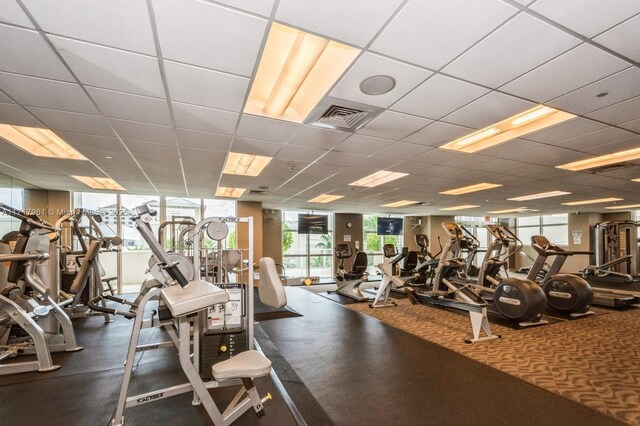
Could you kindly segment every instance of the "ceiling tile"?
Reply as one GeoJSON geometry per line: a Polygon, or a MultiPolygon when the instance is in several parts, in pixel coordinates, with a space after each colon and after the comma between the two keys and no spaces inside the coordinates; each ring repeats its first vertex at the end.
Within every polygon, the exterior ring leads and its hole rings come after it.
{"type": "MultiPolygon", "coordinates": [[[[635,61],[640,61],[640,14],[593,39],[597,42],[635,61]]],[[[640,5],[636,2],[623,2],[631,5],[640,11],[640,5]]],[[[612,6],[608,5],[606,9],[608,9],[612,6]]]]}
{"type": "Polygon", "coordinates": [[[363,128],[358,131],[358,133],[385,138],[399,140],[413,133],[431,123],[431,120],[391,111],[385,111],[370,122],[363,128]]]}
{"type": "Polygon", "coordinates": [[[353,66],[338,83],[331,93],[331,96],[384,108],[388,107],[410,91],[432,74],[431,72],[367,52],[361,56],[353,66]],[[395,79],[396,85],[390,92],[380,95],[367,95],[360,90],[360,84],[366,78],[377,75],[387,75],[395,79]]]}
{"type": "Polygon", "coordinates": [[[156,97],[164,97],[165,93],[161,78],[157,58],[128,52],[108,47],[104,47],[89,43],[51,36],[50,39],[83,85],[88,85],[125,92],[156,97]]]}
{"type": "Polygon", "coordinates": [[[97,113],[95,108],[80,86],[76,84],[33,77],[4,73],[0,72],[0,87],[15,99],[19,103],[23,105],[85,113],[97,113]]]}
{"type": "Polygon", "coordinates": [[[581,88],[549,102],[549,105],[577,114],[585,114],[614,104],[640,95],[640,69],[631,67],[604,79],[581,88]],[[602,97],[596,97],[603,92],[608,94],[602,97]]]}
{"type": "Polygon", "coordinates": [[[162,125],[172,125],[168,107],[167,100],[96,88],[88,87],[87,90],[99,107],[105,116],[162,125]]]}
{"type": "Polygon", "coordinates": [[[5,124],[9,124],[22,126],[35,127],[40,127],[43,125],[34,118],[22,108],[15,104],[10,104],[0,103],[0,123],[5,124]]]}
{"type": "Polygon", "coordinates": [[[180,146],[184,148],[193,148],[218,151],[228,151],[232,138],[231,136],[183,129],[177,129],[177,135],[180,146]]]}
{"type": "Polygon", "coordinates": [[[538,143],[520,139],[519,139],[508,142],[508,149],[504,146],[500,145],[483,150],[482,155],[498,158],[503,158],[515,160],[526,158],[526,152],[533,149],[543,148],[543,145],[538,143]]]}
{"type": "Polygon", "coordinates": [[[31,107],[26,108],[46,125],[50,129],[56,131],[64,131],[105,136],[113,136],[113,131],[103,117],[95,115],[85,114],[56,110],[31,107]]]}
{"type": "Polygon", "coordinates": [[[300,129],[289,142],[290,144],[304,146],[319,148],[328,150],[333,148],[345,139],[351,135],[349,133],[331,130],[323,129],[311,126],[301,126],[300,129]]]}
{"type": "Polygon", "coordinates": [[[151,155],[155,156],[175,159],[178,155],[178,148],[176,145],[158,144],[128,139],[123,139],[128,149],[132,152],[135,157],[139,155],[151,155]]]}
{"type": "Polygon", "coordinates": [[[236,135],[240,137],[255,139],[260,139],[273,142],[285,143],[303,126],[286,121],[270,119],[246,114],[244,114],[240,121],[236,135]]]}
{"type": "Polygon", "coordinates": [[[432,147],[402,142],[397,142],[384,150],[376,154],[377,157],[387,159],[407,161],[435,148],[432,147]]]}
{"type": "Polygon", "coordinates": [[[538,102],[545,102],[600,79],[627,68],[629,64],[616,57],[594,47],[588,44],[583,44],[501,87],[502,91],[534,100],[538,102]]]}
{"type": "Polygon", "coordinates": [[[463,107],[443,118],[444,121],[474,128],[481,128],[506,119],[511,116],[522,112],[532,108],[535,104],[507,95],[494,91],[463,107]]]}
{"type": "Polygon", "coordinates": [[[640,96],[608,107],[607,107],[591,113],[586,116],[610,124],[617,125],[638,119],[640,119],[640,96]]]}
{"type": "Polygon", "coordinates": [[[239,114],[237,113],[176,102],[172,102],[172,105],[176,126],[182,128],[230,135],[234,133],[239,114]]]}
{"type": "Polygon", "coordinates": [[[463,0],[450,0],[445,5],[437,0],[411,0],[393,20],[373,43],[371,49],[403,60],[435,70],[439,69],[463,52],[518,11],[500,1],[490,0],[478,0],[471,2],[463,0]]]}
{"type": "Polygon", "coordinates": [[[266,20],[210,3],[191,0],[157,0],[153,2],[159,37],[163,58],[245,76],[251,76],[260,48],[267,24],[266,20]],[[194,40],[207,40],[203,44],[194,40]]]}
{"type": "Polygon", "coordinates": [[[337,165],[347,167],[353,166],[365,160],[367,156],[357,154],[342,152],[331,151],[317,161],[317,164],[324,164],[337,165]]]}
{"type": "Polygon", "coordinates": [[[441,122],[435,122],[406,138],[404,141],[409,142],[432,146],[438,146],[451,141],[466,134],[473,132],[473,129],[469,128],[441,122]]]}
{"type": "Polygon", "coordinates": [[[330,37],[334,39],[354,44],[362,47],[368,44],[375,35],[384,25],[402,2],[402,0],[388,0],[376,3],[374,8],[368,0],[351,0],[347,2],[339,0],[327,0],[320,2],[312,0],[280,0],[276,16],[277,20],[330,37]]]}
{"type": "Polygon", "coordinates": [[[221,3],[250,12],[262,15],[267,17],[270,16],[273,6],[275,0],[216,0],[217,3],[221,3]]]}
{"type": "Polygon", "coordinates": [[[339,145],[333,151],[355,153],[368,155],[373,154],[386,148],[394,143],[392,140],[376,138],[377,137],[371,137],[358,134],[354,134],[346,139],[339,145]]]}
{"type": "Polygon", "coordinates": [[[561,1],[549,0],[539,0],[529,8],[568,28],[589,38],[593,37],[632,16],[640,11],[640,3],[623,0],[614,0],[608,1],[605,8],[600,0],[565,0],[561,1]]]}
{"type": "Polygon", "coordinates": [[[0,22],[12,24],[30,28],[35,28],[31,22],[31,21],[18,4],[15,0],[6,0],[2,2],[2,7],[0,10],[0,22]]]}
{"type": "Polygon", "coordinates": [[[620,124],[620,128],[621,127],[628,129],[637,133],[640,133],[640,119],[636,120],[620,124]]]}
{"type": "Polygon", "coordinates": [[[44,2],[37,0],[22,0],[29,11],[44,30],[50,33],[148,54],[155,55],[155,47],[146,2],[125,0],[111,0],[107,2],[100,0],[67,0],[63,2],[44,2]]]}
{"type": "Polygon", "coordinates": [[[293,145],[284,145],[276,156],[277,159],[286,161],[289,160],[300,161],[313,162],[321,156],[327,153],[328,151],[320,149],[299,146],[293,145]]]}
{"type": "Polygon", "coordinates": [[[191,148],[180,148],[182,161],[206,162],[209,164],[213,174],[218,175],[220,174],[226,158],[226,153],[215,151],[203,150],[191,148]]]}
{"type": "Polygon", "coordinates": [[[606,126],[595,121],[579,117],[577,117],[567,121],[526,135],[522,138],[529,140],[551,144],[564,140],[588,134],[605,128],[606,126]]]}
{"type": "Polygon", "coordinates": [[[580,40],[528,15],[520,14],[476,45],[445,68],[445,72],[468,80],[496,88],[502,85],[572,47],[579,44],[580,40]],[[505,60],[507,54],[509,59],[505,60]]]}
{"type": "Polygon", "coordinates": [[[252,139],[235,137],[231,149],[232,152],[244,153],[248,154],[264,156],[273,157],[281,150],[284,145],[280,143],[275,143],[252,139]]]}
{"type": "Polygon", "coordinates": [[[5,103],[14,104],[13,100],[6,95],[6,94],[1,91],[0,92],[0,103],[5,103]]]}
{"type": "Polygon", "coordinates": [[[0,63],[0,70],[10,72],[67,81],[73,81],[73,78],[64,65],[57,57],[41,35],[35,31],[15,28],[0,24],[0,56],[2,60],[0,63]]]}
{"type": "Polygon", "coordinates": [[[175,144],[175,138],[173,130],[171,127],[126,120],[110,119],[110,121],[118,133],[120,137],[130,139],[146,141],[156,143],[175,144]]]}
{"type": "Polygon", "coordinates": [[[586,158],[585,155],[572,150],[556,147],[546,146],[539,149],[528,151],[526,154],[526,162],[543,166],[552,167],[569,162],[577,161],[586,158]]]}
{"type": "Polygon", "coordinates": [[[434,119],[438,119],[489,92],[489,90],[481,87],[439,74],[437,74],[427,80],[390,108],[395,110],[434,119]]]}
{"type": "Polygon", "coordinates": [[[590,133],[559,141],[553,143],[554,145],[579,151],[586,152],[592,152],[593,148],[604,144],[629,138],[633,136],[633,133],[624,130],[611,127],[606,127],[606,128],[590,133]]]}
{"type": "Polygon", "coordinates": [[[249,83],[249,79],[224,73],[191,66],[168,61],[164,61],[168,84],[172,100],[187,103],[233,111],[240,111],[243,106],[243,102],[249,83]]]}
{"type": "MultiPolygon", "coordinates": [[[[632,149],[636,149],[640,148],[640,135],[634,135],[627,139],[626,139],[604,144],[593,148],[589,150],[589,152],[598,155],[602,155],[632,149]]],[[[638,163],[638,159],[633,162],[638,163]]]]}
{"type": "Polygon", "coordinates": [[[455,159],[461,158],[468,154],[466,154],[442,149],[435,149],[411,159],[411,161],[429,164],[435,165],[439,165],[455,159]]]}
{"type": "Polygon", "coordinates": [[[114,137],[110,137],[64,132],[61,131],[56,133],[66,141],[82,152],[87,152],[94,151],[126,153],[126,151],[118,139],[114,137]]]}

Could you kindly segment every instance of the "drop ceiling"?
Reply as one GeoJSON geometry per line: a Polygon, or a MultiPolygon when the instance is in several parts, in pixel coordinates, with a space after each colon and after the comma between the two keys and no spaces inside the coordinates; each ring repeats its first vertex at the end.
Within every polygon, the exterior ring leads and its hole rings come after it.
{"type": "MultiPolygon", "coordinates": [[[[131,193],[212,198],[218,186],[248,188],[240,200],[261,201],[266,208],[304,209],[407,214],[443,214],[439,209],[464,204],[481,206],[459,214],[484,215],[489,211],[525,207],[548,213],[579,210],[560,203],[604,197],[624,198],[623,204],[640,204],[640,184],[629,179],[640,178],[640,161],[632,161],[628,168],[600,175],[556,169],[557,165],[640,146],[640,2],[587,0],[553,1],[469,0],[278,0],[227,1],[179,0],[63,0],[49,3],[37,0],[4,0],[0,16],[0,123],[49,128],[87,157],[89,162],[37,158],[0,140],[0,171],[40,187],[59,190],[92,191],[70,175],[111,177],[131,193]],[[269,29],[275,21],[362,49],[360,55],[326,95],[384,108],[383,113],[353,134],[249,115],[242,112],[269,29]],[[472,155],[446,151],[437,147],[541,103],[578,115],[574,119],[472,155]],[[221,174],[230,151],[275,157],[258,178],[221,174]],[[381,74],[391,75],[397,83],[391,92],[374,97],[358,90],[362,79],[381,74]],[[373,188],[352,187],[348,184],[380,170],[410,173],[408,177],[373,188]],[[504,185],[495,189],[455,196],[438,193],[482,182],[504,185]],[[571,195],[518,203],[506,199],[554,190],[569,191],[571,195]],[[327,205],[310,204],[308,200],[326,193],[345,196],[327,205]],[[424,205],[387,208],[379,206],[401,200],[416,200],[424,205]],[[270,187],[263,194],[250,193],[264,186],[270,187]]],[[[606,205],[580,206],[579,211],[603,211],[606,205]]]]}

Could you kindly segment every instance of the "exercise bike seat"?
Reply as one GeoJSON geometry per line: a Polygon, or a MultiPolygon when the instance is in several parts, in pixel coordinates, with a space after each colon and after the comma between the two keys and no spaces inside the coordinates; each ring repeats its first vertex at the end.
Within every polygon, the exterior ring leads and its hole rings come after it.
{"type": "Polygon", "coordinates": [[[265,357],[262,353],[256,350],[248,350],[236,355],[229,359],[213,365],[212,370],[213,377],[217,380],[224,380],[242,378],[253,378],[265,376],[270,373],[272,364],[270,360],[265,357]]]}
{"type": "Polygon", "coordinates": [[[179,285],[174,285],[161,289],[161,296],[174,318],[186,315],[200,311],[210,306],[225,303],[229,300],[229,296],[227,292],[214,285],[202,280],[195,280],[189,282],[187,286],[183,288],[179,285]]]}

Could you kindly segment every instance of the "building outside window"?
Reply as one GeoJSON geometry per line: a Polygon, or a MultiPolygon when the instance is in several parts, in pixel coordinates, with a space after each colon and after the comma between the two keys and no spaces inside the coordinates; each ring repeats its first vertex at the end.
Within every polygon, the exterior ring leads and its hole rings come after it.
{"type": "MultiPolygon", "coordinates": [[[[19,188],[8,188],[0,188],[0,202],[16,209],[22,210],[24,206],[23,203],[23,190],[19,188]]],[[[19,228],[20,224],[20,220],[14,218],[3,213],[0,217],[0,237],[11,231],[19,228]]]]}
{"type": "Polygon", "coordinates": [[[282,232],[283,258],[284,267],[288,276],[297,277],[315,276],[322,277],[331,277],[333,273],[333,214],[328,214],[328,234],[298,234],[298,214],[305,212],[291,211],[283,211],[282,232]]]}

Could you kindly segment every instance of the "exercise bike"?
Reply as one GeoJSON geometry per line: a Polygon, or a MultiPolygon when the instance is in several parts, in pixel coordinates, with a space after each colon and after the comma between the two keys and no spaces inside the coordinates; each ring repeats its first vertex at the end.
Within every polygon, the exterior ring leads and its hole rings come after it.
{"type": "Polygon", "coordinates": [[[335,254],[339,261],[336,273],[337,287],[335,293],[348,297],[357,301],[369,301],[373,298],[364,294],[360,288],[360,285],[367,280],[368,274],[366,271],[368,264],[367,254],[362,251],[357,251],[351,266],[351,270],[347,271],[344,266],[345,260],[350,258],[354,255],[348,244],[341,243],[336,245],[335,254]]]}

